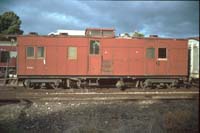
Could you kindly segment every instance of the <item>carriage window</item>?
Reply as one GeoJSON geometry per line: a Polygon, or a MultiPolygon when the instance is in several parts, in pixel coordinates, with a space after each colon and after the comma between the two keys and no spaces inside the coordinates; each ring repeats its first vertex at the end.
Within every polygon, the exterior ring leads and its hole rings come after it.
{"type": "Polygon", "coordinates": [[[7,63],[5,62],[9,61],[10,56],[9,51],[1,51],[0,54],[0,62],[3,63],[7,63]]]}
{"type": "Polygon", "coordinates": [[[146,51],[146,58],[147,58],[151,59],[155,57],[155,48],[147,48],[146,51]]]}
{"type": "Polygon", "coordinates": [[[193,49],[193,58],[192,56],[193,60],[193,71],[197,71],[198,73],[199,67],[199,48],[196,46],[194,46],[193,49]]]}
{"type": "Polygon", "coordinates": [[[37,50],[37,57],[39,58],[43,58],[44,56],[44,47],[38,47],[37,50]]]}
{"type": "Polygon", "coordinates": [[[158,58],[163,59],[167,58],[166,52],[166,48],[158,48],[158,58]]]}
{"type": "Polygon", "coordinates": [[[77,47],[68,47],[68,59],[75,60],[77,59],[77,47]]]}
{"type": "Polygon", "coordinates": [[[92,36],[101,36],[101,31],[97,30],[92,30],[88,33],[92,36]]]}
{"type": "Polygon", "coordinates": [[[100,42],[97,40],[91,40],[90,43],[90,54],[99,54],[99,50],[100,42]]]}
{"type": "Polygon", "coordinates": [[[112,37],[113,35],[113,31],[103,31],[103,36],[107,36],[112,37]]]}
{"type": "Polygon", "coordinates": [[[26,54],[27,58],[33,58],[34,56],[34,47],[27,47],[26,50],[26,54]]]}

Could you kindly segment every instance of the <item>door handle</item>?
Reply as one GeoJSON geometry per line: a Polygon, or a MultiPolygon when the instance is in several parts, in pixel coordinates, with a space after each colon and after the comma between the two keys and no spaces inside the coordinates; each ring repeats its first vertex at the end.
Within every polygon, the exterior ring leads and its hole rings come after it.
{"type": "Polygon", "coordinates": [[[157,63],[155,64],[160,65],[160,62],[158,61],[155,62],[157,63]]]}

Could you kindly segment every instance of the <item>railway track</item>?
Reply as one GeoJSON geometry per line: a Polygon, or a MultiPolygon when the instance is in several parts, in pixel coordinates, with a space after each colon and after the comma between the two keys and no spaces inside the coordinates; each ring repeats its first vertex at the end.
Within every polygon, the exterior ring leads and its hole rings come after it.
{"type": "Polygon", "coordinates": [[[9,88],[3,89],[4,88],[0,89],[0,101],[11,100],[22,100],[24,99],[34,101],[77,101],[82,100],[80,101],[87,100],[85,101],[96,100],[136,100],[145,99],[143,100],[152,99],[164,99],[168,100],[177,99],[194,99],[199,98],[199,89],[174,89],[176,90],[170,89],[154,89],[150,90],[136,89],[129,89],[122,91],[119,89],[69,89],[65,90],[61,89],[47,89],[29,90],[22,88],[9,88]]]}

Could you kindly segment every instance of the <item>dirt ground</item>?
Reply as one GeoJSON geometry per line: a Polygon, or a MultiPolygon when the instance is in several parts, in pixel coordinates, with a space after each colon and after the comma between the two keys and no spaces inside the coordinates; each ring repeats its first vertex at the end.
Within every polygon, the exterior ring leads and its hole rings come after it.
{"type": "Polygon", "coordinates": [[[89,101],[57,102],[40,102],[34,103],[30,101],[26,101],[13,103],[5,102],[0,104],[0,132],[3,133],[11,132],[18,133],[28,132],[35,133],[42,133],[46,132],[51,133],[109,133],[155,133],[161,133],[169,132],[173,133],[180,132],[186,132],[190,133],[194,132],[198,132],[198,117],[198,113],[199,105],[198,100],[143,100],[121,101],[89,101]]]}

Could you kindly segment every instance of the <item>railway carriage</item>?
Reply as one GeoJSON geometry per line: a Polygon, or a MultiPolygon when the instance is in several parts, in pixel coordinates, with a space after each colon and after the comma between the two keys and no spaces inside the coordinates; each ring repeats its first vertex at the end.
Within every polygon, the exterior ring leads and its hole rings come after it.
{"type": "Polygon", "coordinates": [[[189,38],[188,41],[188,50],[189,66],[188,65],[189,72],[189,79],[191,84],[195,85],[199,85],[199,38],[197,37],[195,38],[189,38]]]}
{"type": "Polygon", "coordinates": [[[4,78],[10,76],[12,77],[15,76],[16,72],[16,62],[17,54],[16,43],[17,45],[16,39],[16,35],[0,35],[0,78],[4,78]]]}
{"type": "Polygon", "coordinates": [[[17,74],[19,79],[24,81],[24,85],[30,87],[40,87],[44,86],[61,87],[73,87],[98,86],[110,84],[113,84],[120,88],[131,85],[144,88],[151,87],[166,87],[170,88],[177,85],[187,79],[188,73],[188,48],[186,39],[172,39],[155,37],[141,38],[125,38],[115,37],[114,33],[114,29],[86,29],[85,36],[74,36],[64,35],[50,36],[28,35],[18,36],[18,61],[17,74]]]}

